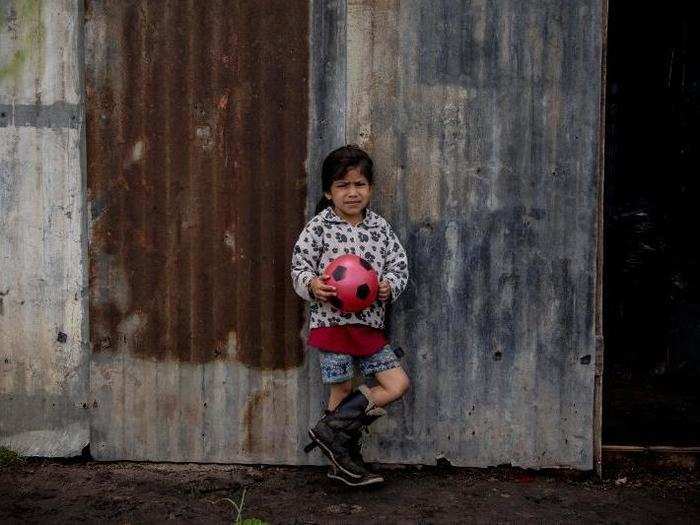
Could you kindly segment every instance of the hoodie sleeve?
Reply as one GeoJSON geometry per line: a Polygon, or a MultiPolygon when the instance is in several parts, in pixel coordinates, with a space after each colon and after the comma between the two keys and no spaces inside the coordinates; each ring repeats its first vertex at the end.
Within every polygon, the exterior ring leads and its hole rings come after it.
{"type": "Polygon", "coordinates": [[[401,294],[405,289],[408,283],[409,273],[406,253],[398,238],[391,227],[387,225],[387,232],[388,240],[386,261],[383,274],[381,279],[388,281],[391,287],[391,301],[394,302],[401,294]]]}
{"type": "Polygon", "coordinates": [[[313,301],[308,288],[312,279],[318,276],[318,269],[322,254],[322,238],[323,228],[312,221],[308,223],[301,233],[295,244],[293,251],[291,265],[291,276],[294,289],[297,294],[303,299],[309,301],[313,301]]]}

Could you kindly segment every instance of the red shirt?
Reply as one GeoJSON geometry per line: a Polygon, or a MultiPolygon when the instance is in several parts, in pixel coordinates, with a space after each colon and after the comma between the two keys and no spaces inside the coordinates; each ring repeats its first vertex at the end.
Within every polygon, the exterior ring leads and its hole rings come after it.
{"type": "Polygon", "coordinates": [[[382,329],[359,324],[350,324],[327,327],[321,327],[310,329],[308,337],[308,344],[323,351],[346,354],[362,357],[373,355],[389,343],[382,329]]]}

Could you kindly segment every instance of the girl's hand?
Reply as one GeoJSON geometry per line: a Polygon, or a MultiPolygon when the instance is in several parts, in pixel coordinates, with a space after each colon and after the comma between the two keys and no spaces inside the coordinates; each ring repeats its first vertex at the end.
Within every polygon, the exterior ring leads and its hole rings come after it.
{"type": "Polygon", "coordinates": [[[386,301],[390,298],[391,294],[391,288],[389,282],[383,280],[379,282],[378,293],[378,299],[382,301],[386,301]]]}
{"type": "Polygon", "coordinates": [[[318,301],[325,302],[331,297],[337,295],[335,287],[325,284],[325,283],[330,277],[327,275],[323,275],[320,277],[316,277],[311,281],[309,286],[312,294],[318,301]]]}

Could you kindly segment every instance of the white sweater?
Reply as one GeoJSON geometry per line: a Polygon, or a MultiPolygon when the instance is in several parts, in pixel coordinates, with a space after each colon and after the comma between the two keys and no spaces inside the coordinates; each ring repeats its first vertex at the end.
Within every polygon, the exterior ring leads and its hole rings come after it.
{"type": "Polygon", "coordinates": [[[391,300],[395,301],[406,287],[409,273],[406,254],[404,249],[391,227],[385,219],[368,209],[363,220],[355,227],[339,217],[330,206],[310,220],[301,233],[294,247],[292,258],[291,273],[294,288],[297,294],[304,299],[311,302],[310,328],[323,327],[348,324],[361,324],[382,329],[384,325],[385,307],[383,302],[378,300],[362,312],[346,313],[340,311],[327,302],[316,301],[310,295],[308,287],[312,279],[321,275],[330,262],[339,256],[350,253],[358,255],[370,263],[378,274],[379,279],[389,282],[391,289],[391,300]]]}

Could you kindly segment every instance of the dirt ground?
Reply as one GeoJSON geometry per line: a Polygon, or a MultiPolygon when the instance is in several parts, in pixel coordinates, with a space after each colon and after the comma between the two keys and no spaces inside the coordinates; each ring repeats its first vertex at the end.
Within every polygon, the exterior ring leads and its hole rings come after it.
{"type": "Polygon", "coordinates": [[[225,498],[239,501],[245,488],[243,518],[256,518],[272,523],[396,523],[513,522],[698,523],[700,519],[700,477],[697,473],[680,470],[650,473],[629,465],[609,470],[602,481],[591,475],[562,471],[533,472],[510,468],[477,469],[396,467],[379,469],[387,479],[385,485],[352,490],[325,478],[325,469],[312,467],[233,466],[213,465],[137,463],[105,463],[77,460],[25,460],[0,468],[0,523],[50,522],[55,523],[84,521],[95,522],[136,523],[169,521],[207,523],[232,522],[235,517],[234,507],[225,498]]]}

